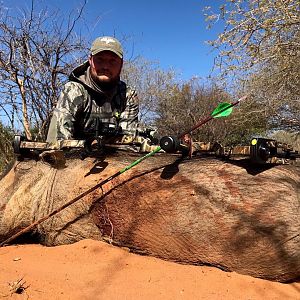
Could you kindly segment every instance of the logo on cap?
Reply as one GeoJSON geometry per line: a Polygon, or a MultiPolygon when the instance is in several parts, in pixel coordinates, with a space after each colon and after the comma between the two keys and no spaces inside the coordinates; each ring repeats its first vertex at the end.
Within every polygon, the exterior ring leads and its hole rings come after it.
{"type": "Polygon", "coordinates": [[[116,42],[115,41],[115,40],[109,37],[104,37],[100,39],[102,40],[101,41],[105,42],[107,44],[116,42]]]}

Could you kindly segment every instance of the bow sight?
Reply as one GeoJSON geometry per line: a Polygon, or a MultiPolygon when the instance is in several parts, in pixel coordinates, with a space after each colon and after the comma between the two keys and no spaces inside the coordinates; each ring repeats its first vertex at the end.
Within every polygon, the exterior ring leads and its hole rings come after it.
{"type": "Polygon", "coordinates": [[[281,160],[295,160],[300,157],[299,151],[294,151],[292,147],[286,143],[279,142],[273,139],[258,138],[254,138],[251,140],[250,151],[250,157],[253,162],[261,164],[266,163],[275,163],[281,160]]]}

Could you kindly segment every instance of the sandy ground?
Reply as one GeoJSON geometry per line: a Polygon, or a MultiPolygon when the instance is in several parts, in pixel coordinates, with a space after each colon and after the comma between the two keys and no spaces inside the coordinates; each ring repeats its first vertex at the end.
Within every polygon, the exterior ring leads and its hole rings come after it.
{"type": "Polygon", "coordinates": [[[262,299],[300,299],[300,282],[285,284],[254,278],[235,273],[224,272],[216,268],[211,267],[182,265],[150,257],[141,256],[130,253],[125,249],[121,249],[99,241],[84,240],[74,244],[55,247],[46,247],[39,245],[22,245],[0,248],[0,299],[115,299],[243,299],[247,300],[262,299]],[[10,285],[23,278],[25,290],[19,294],[10,292],[10,285]]]}

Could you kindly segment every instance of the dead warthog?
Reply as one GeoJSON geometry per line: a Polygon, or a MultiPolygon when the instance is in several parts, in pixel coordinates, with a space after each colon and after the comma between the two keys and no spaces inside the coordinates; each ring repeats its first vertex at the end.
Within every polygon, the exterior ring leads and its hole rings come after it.
{"type": "MultiPolygon", "coordinates": [[[[175,155],[159,154],[147,160],[97,189],[34,228],[34,232],[44,245],[56,245],[72,243],[85,238],[108,240],[114,244],[128,247],[133,251],[173,261],[196,265],[207,264],[244,274],[283,282],[297,279],[300,275],[300,170],[298,166],[283,165],[257,169],[243,161],[227,162],[206,158],[198,158],[182,161],[175,155]]],[[[56,169],[42,162],[28,161],[16,163],[13,169],[0,181],[0,241],[4,240],[26,226],[43,217],[126,166],[137,158],[127,154],[102,159],[88,158],[84,160],[68,159],[65,168],[56,169]]]]}

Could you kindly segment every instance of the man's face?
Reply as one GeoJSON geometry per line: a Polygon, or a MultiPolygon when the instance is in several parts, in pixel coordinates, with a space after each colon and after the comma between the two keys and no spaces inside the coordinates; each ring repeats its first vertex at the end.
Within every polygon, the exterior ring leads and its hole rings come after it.
{"type": "Polygon", "coordinates": [[[109,83],[114,81],[119,78],[123,62],[121,58],[114,53],[110,51],[104,51],[92,56],[89,58],[89,62],[91,67],[91,71],[92,77],[101,83],[109,83]]]}

